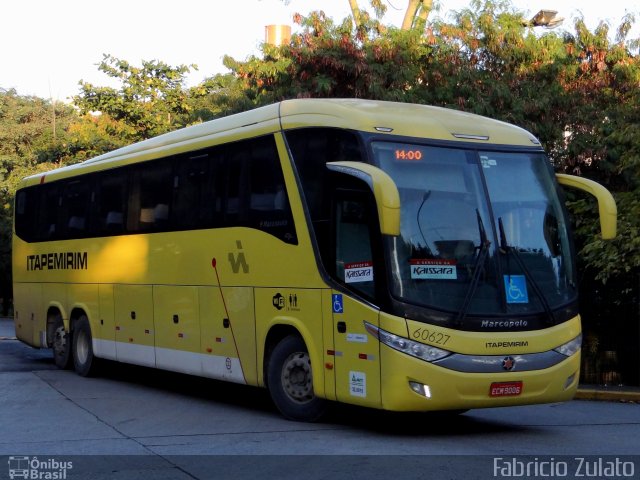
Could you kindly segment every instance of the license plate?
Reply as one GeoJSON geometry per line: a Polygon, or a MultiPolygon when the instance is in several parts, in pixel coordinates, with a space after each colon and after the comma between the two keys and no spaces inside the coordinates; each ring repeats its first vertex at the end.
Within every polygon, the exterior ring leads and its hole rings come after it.
{"type": "Polygon", "coordinates": [[[523,386],[523,381],[516,381],[514,382],[496,382],[491,384],[489,394],[490,398],[491,397],[519,396],[522,392],[523,386]]]}

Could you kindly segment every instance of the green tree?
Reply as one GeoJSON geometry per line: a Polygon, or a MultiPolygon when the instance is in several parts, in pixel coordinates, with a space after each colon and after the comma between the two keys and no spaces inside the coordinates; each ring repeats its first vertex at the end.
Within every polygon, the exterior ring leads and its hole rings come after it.
{"type": "Polygon", "coordinates": [[[99,113],[123,124],[117,129],[119,137],[129,141],[134,141],[151,137],[184,126],[189,123],[192,108],[191,97],[196,95],[197,90],[191,94],[184,86],[186,74],[197,67],[193,65],[181,65],[174,67],[160,61],[143,61],[140,67],[132,65],[127,61],[106,54],[97,68],[120,84],[119,88],[101,87],[81,81],[81,93],[74,97],[74,103],[83,115],[99,113]]]}
{"type": "Polygon", "coordinates": [[[13,199],[17,185],[20,179],[36,172],[50,169],[60,165],[55,156],[54,152],[65,147],[68,141],[66,130],[76,117],[75,111],[71,107],[60,102],[53,103],[39,98],[19,96],[14,90],[0,90],[0,297],[4,299],[11,298],[11,240],[13,209],[13,199]]]}

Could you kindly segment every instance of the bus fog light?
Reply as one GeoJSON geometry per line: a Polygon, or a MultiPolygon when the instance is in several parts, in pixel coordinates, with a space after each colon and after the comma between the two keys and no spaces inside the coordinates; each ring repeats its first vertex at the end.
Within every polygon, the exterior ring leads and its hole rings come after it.
{"type": "Polygon", "coordinates": [[[567,378],[564,385],[564,390],[568,389],[574,382],[574,381],[576,377],[576,373],[574,373],[567,378]]]}
{"type": "Polygon", "coordinates": [[[430,386],[426,385],[413,381],[409,381],[410,388],[416,393],[427,398],[431,398],[430,386]]]}

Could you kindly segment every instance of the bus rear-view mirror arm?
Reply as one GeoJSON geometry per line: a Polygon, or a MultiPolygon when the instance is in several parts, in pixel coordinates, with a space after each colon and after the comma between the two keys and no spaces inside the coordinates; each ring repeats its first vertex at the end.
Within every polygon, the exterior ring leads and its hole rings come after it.
{"type": "Polygon", "coordinates": [[[332,171],[352,176],[357,178],[367,183],[373,192],[377,207],[381,233],[384,235],[396,236],[400,234],[400,199],[398,190],[396,184],[389,175],[382,170],[374,166],[358,162],[353,162],[344,161],[340,162],[331,162],[327,163],[327,167],[332,171]]]}
{"type": "Polygon", "coordinates": [[[576,176],[564,174],[556,174],[559,184],[584,191],[592,195],[597,199],[598,203],[601,231],[602,239],[607,240],[615,238],[617,227],[617,208],[615,200],[610,192],[604,187],[595,181],[576,176]]]}

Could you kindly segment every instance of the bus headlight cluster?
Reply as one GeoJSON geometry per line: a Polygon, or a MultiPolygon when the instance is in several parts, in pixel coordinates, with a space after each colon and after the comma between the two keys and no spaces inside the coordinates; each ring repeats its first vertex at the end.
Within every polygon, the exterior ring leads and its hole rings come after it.
{"type": "Polygon", "coordinates": [[[365,322],[365,327],[368,332],[382,343],[394,349],[406,354],[428,362],[432,362],[444,358],[452,353],[449,351],[445,350],[413,341],[409,339],[395,335],[365,322]]]}
{"type": "Polygon", "coordinates": [[[571,356],[580,350],[582,341],[582,333],[572,340],[554,349],[557,352],[568,357],[571,356]]]}

